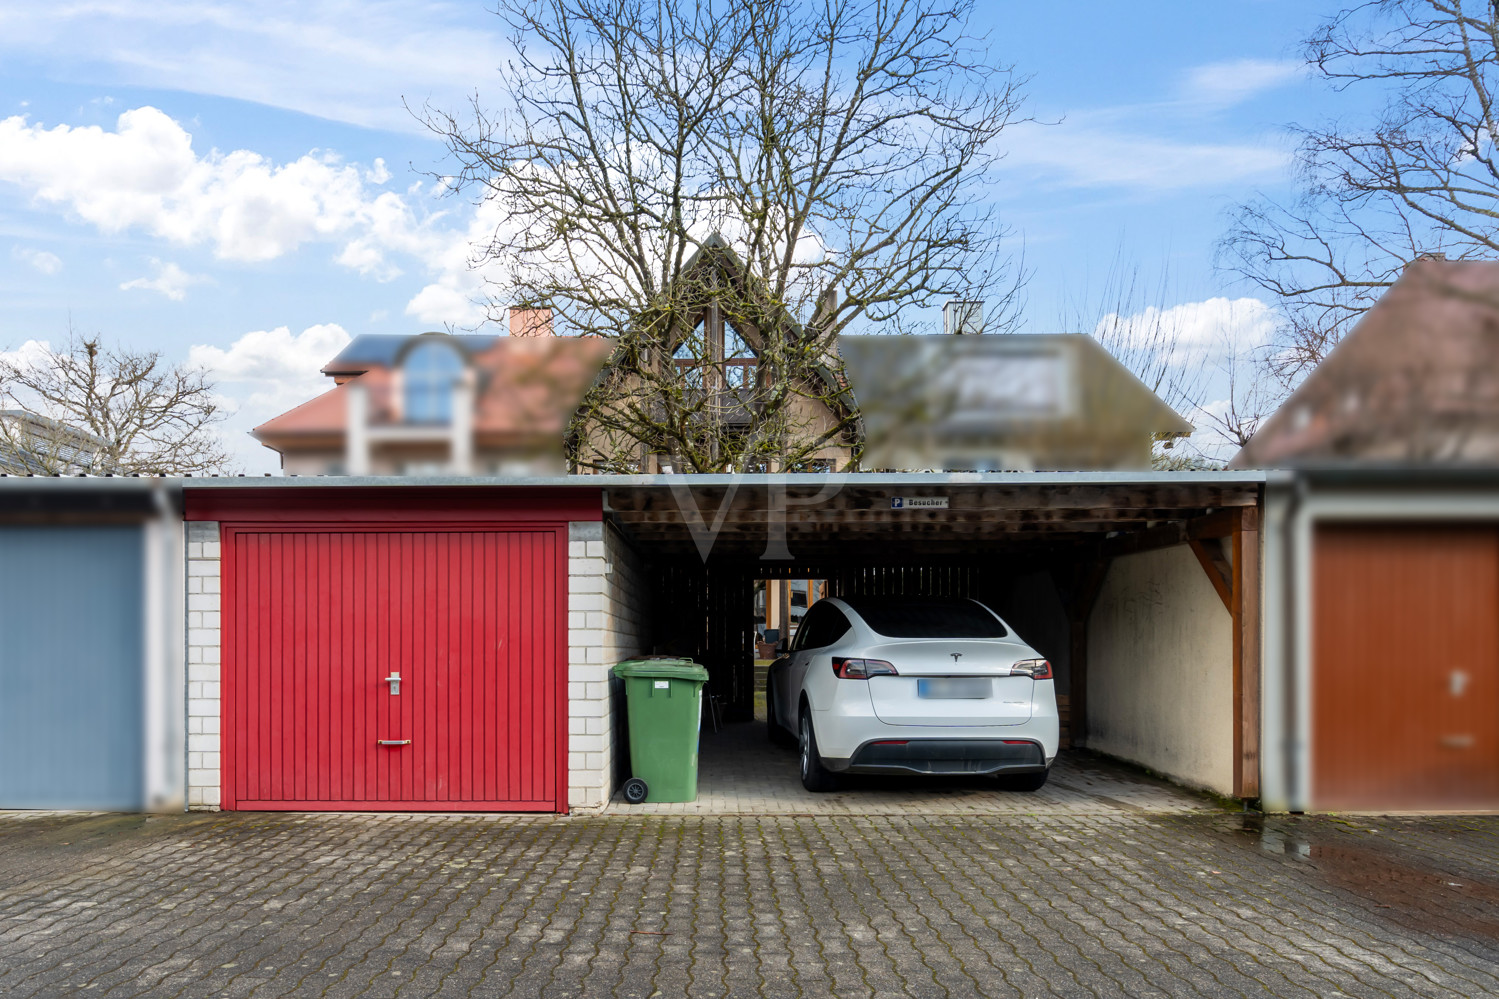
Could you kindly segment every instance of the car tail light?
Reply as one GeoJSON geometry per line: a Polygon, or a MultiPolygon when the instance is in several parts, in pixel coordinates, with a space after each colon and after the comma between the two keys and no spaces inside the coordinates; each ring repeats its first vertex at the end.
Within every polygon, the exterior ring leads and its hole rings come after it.
{"type": "Polygon", "coordinates": [[[878,675],[899,675],[892,663],[880,660],[834,657],[832,661],[832,667],[836,676],[843,679],[866,679],[878,675]]]}
{"type": "Polygon", "coordinates": [[[1011,675],[1022,675],[1029,676],[1034,680],[1053,679],[1054,675],[1049,661],[1044,659],[1034,659],[1015,662],[1011,668],[1011,675]]]}

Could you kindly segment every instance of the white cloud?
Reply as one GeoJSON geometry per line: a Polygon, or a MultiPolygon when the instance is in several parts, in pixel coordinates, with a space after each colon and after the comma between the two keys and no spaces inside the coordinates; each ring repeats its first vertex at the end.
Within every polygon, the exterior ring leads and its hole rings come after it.
{"type": "Polygon", "coordinates": [[[309,154],[280,167],[252,151],[194,153],[191,134],[162,111],[148,106],[122,112],[115,130],[59,125],[49,129],[18,115],[0,120],[0,181],[18,185],[37,203],[61,207],[109,234],[137,228],[178,245],[211,244],[218,257],[241,262],[273,259],[311,241],[337,239],[377,225],[392,210],[366,189],[362,171],[330,154],[309,154]]]}
{"type": "Polygon", "coordinates": [[[1275,311],[1263,301],[1249,297],[1234,299],[1216,297],[1204,301],[1184,303],[1164,309],[1152,306],[1127,316],[1111,314],[1100,320],[1095,330],[1095,337],[1111,330],[1137,348],[1165,345],[1173,364],[1184,365],[1236,355],[1243,356],[1270,342],[1278,322],[1275,311]]]}
{"type": "Polygon", "coordinates": [[[447,234],[446,238],[430,241],[424,256],[436,278],[426,285],[408,302],[405,313],[426,325],[438,327],[450,323],[457,327],[472,328],[485,321],[486,268],[482,265],[474,266],[474,247],[491,241],[504,220],[495,202],[486,201],[476,207],[465,231],[447,234]]]}
{"type": "Polygon", "coordinates": [[[1242,186],[1245,182],[1284,175],[1293,157],[1287,136],[1279,134],[1254,135],[1235,127],[1229,141],[1213,141],[1202,137],[1224,133],[1218,123],[1226,109],[1305,74],[1301,62],[1246,58],[1201,65],[1188,70],[1175,93],[1160,101],[1071,111],[1057,123],[1023,122],[1006,131],[1007,162],[1013,167],[1028,168],[1036,182],[1064,187],[1137,189],[1155,193],[1191,188],[1242,186]]]}
{"type": "MultiPolygon", "coordinates": [[[[500,219],[497,209],[485,202],[463,220],[430,206],[441,189],[417,184],[402,193],[378,190],[392,176],[380,158],[368,169],[343,162],[333,153],[314,152],[281,166],[249,150],[195,152],[191,133],[163,112],[148,105],[121,113],[115,130],[63,125],[48,128],[17,115],[0,121],[0,183],[18,184],[37,204],[55,206],[107,233],[139,230],[177,246],[210,245],[221,260],[252,263],[277,258],[306,245],[333,244],[335,263],[375,280],[390,281],[403,274],[400,258],[412,258],[431,279],[411,300],[406,313],[429,325],[475,326],[483,321],[484,272],[469,267],[473,242],[490,240],[500,219]]],[[[180,301],[189,285],[205,279],[188,275],[174,264],[158,265],[158,274],[121,284],[124,289],[150,289],[180,301]]]]}
{"type": "Polygon", "coordinates": [[[138,278],[119,284],[120,290],[145,290],[158,292],[172,301],[181,301],[185,299],[188,287],[198,284],[212,283],[212,279],[202,275],[194,275],[186,272],[175,263],[161,261],[153,258],[152,263],[156,276],[138,278]]]}
{"type": "Polygon", "coordinates": [[[287,327],[247,332],[226,348],[204,344],[189,348],[188,365],[203,369],[215,387],[215,396],[226,416],[218,431],[236,459],[251,473],[277,470],[277,458],[248,435],[254,427],[331,389],[334,383],[319,370],[350,342],[351,336],[341,325],[329,323],[311,326],[294,335],[287,327]]]}
{"type": "Polygon", "coordinates": [[[1298,61],[1245,58],[1197,66],[1188,71],[1183,87],[1182,95],[1185,101],[1226,106],[1241,102],[1267,90],[1289,83],[1304,73],[1306,64],[1298,61]]]}
{"type": "Polygon", "coordinates": [[[1281,174],[1290,162],[1290,152],[1278,144],[1218,143],[1182,141],[1141,132],[1132,133],[1119,128],[1120,113],[1091,112],[1071,117],[1059,124],[1023,123],[1006,132],[1006,169],[1026,169],[1039,182],[1067,187],[1143,189],[1152,192],[1173,191],[1191,187],[1221,187],[1281,174]]]}
{"type": "Polygon", "coordinates": [[[0,363],[9,364],[27,368],[45,366],[52,354],[52,347],[49,341],[32,339],[24,342],[20,347],[13,351],[0,351],[0,363]]]}
{"type": "Polygon", "coordinates": [[[365,126],[421,134],[426,129],[402,104],[403,95],[419,106],[429,97],[445,108],[460,108],[475,86],[482,86],[506,59],[502,22],[483,5],[430,0],[417,4],[395,0],[258,0],[254,3],[189,0],[56,0],[52,2],[0,4],[0,57],[13,68],[44,53],[49,74],[65,73],[72,80],[111,85],[120,84],[225,96],[365,126]]]}
{"type": "Polygon", "coordinates": [[[55,275],[62,269],[63,263],[58,256],[50,252],[24,247],[17,246],[12,248],[11,255],[13,259],[27,264],[39,272],[46,275],[55,275]]]}
{"type": "Polygon", "coordinates": [[[188,364],[206,371],[217,384],[232,383],[250,387],[253,391],[281,395],[289,392],[303,401],[327,382],[319,370],[351,341],[349,333],[339,324],[318,324],[293,335],[287,326],[245,333],[226,349],[211,345],[195,345],[189,349],[188,364]]]}

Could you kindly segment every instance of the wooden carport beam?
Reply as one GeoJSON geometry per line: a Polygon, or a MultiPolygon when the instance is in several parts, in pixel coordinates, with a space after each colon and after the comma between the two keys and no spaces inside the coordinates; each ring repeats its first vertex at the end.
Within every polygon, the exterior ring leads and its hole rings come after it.
{"type": "Polygon", "coordinates": [[[1235,614],[1234,577],[1234,570],[1224,553],[1220,542],[1216,539],[1201,539],[1189,537],[1188,543],[1225,607],[1231,614],[1235,614]]]}
{"type": "Polygon", "coordinates": [[[1237,523],[1231,537],[1232,553],[1232,594],[1234,717],[1234,785],[1236,797],[1257,798],[1260,792],[1261,660],[1261,554],[1258,507],[1247,507],[1236,511],[1237,523]]]}
{"type": "Polygon", "coordinates": [[[1232,636],[1233,734],[1233,784],[1236,797],[1254,798],[1259,796],[1260,677],[1260,578],[1259,515],[1256,506],[1221,511],[1188,523],[1188,543],[1231,617],[1232,636]],[[1223,548],[1227,544],[1231,560],[1223,548]]]}

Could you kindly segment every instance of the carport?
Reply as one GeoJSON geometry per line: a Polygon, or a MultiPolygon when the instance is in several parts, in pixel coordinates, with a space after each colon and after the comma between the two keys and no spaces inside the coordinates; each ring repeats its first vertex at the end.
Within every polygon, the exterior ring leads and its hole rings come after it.
{"type": "Polygon", "coordinates": [[[626,770],[619,693],[609,666],[644,652],[688,654],[707,666],[726,726],[744,732],[755,710],[753,581],[777,578],[827,580],[827,595],[959,595],[985,599],[1056,666],[1059,694],[1068,695],[1071,742],[1197,787],[1249,798],[1259,794],[1260,668],[1260,512],[1263,472],[574,476],[554,478],[209,478],[185,482],[187,593],[204,620],[188,627],[188,726],[205,748],[189,752],[186,787],[190,807],[559,810],[605,808],[626,770]]]}
{"type": "Polygon", "coordinates": [[[986,600],[1056,666],[1059,695],[1067,695],[1071,743],[1135,763],[1193,786],[1246,798],[1259,794],[1261,548],[1259,526],[1263,472],[1099,473],[1035,473],[599,477],[610,572],[624,566],[648,596],[634,605],[648,650],[690,655],[706,665],[726,723],[747,722],[753,717],[755,688],[752,586],[758,579],[825,579],[828,595],[955,595],[986,600]]]}

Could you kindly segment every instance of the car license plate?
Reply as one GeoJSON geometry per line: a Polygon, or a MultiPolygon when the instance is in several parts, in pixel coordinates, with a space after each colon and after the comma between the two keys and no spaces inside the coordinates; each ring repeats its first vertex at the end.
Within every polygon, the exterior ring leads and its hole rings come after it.
{"type": "Polygon", "coordinates": [[[979,699],[991,697],[992,685],[990,678],[932,678],[918,680],[918,697],[930,699],[979,699]]]}

